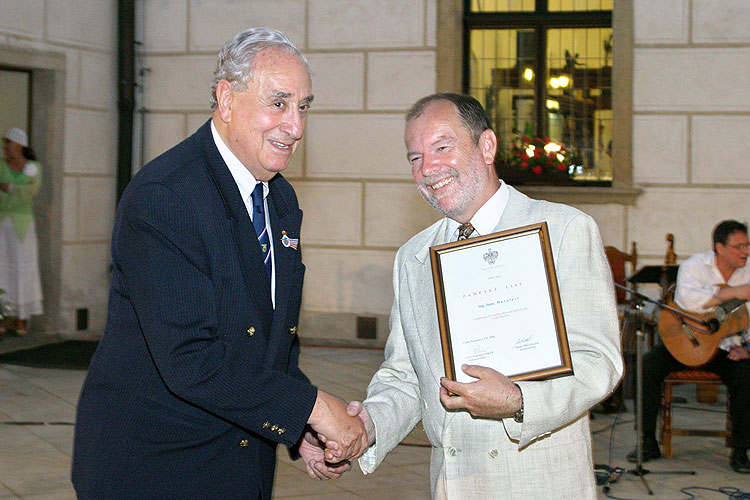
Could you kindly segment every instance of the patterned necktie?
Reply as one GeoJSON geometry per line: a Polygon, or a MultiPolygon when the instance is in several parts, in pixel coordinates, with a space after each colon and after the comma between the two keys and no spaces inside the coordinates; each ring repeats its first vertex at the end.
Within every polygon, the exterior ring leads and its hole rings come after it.
{"type": "Polygon", "coordinates": [[[458,229],[458,240],[468,239],[474,231],[474,226],[470,223],[466,223],[460,225],[458,229]]]}
{"type": "Polygon", "coordinates": [[[266,221],[263,197],[263,184],[259,181],[252,192],[253,208],[253,225],[263,254],[266,271],[270,287],[270,282],[272,269],[270,241],[266,225],[266,221]]]}

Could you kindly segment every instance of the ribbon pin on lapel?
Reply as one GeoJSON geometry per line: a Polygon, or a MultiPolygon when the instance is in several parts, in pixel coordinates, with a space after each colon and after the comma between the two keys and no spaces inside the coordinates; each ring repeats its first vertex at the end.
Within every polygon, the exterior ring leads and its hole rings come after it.
{"type": "Polygon", "coordinates": [[[283,246],[288,248],[289,247],[290,247],[296,250],[298,246],[299,242],[299,239],[295,239],[289,238],[286,232],[287,231],[282,231],[282,235],[281,240],[283,246]]]}

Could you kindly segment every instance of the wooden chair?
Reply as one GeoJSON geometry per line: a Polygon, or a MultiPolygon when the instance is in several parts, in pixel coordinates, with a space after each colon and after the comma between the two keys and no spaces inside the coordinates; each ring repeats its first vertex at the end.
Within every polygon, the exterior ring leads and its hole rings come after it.
{"type": "MultiPolygon", "coordinates": [[[[626,286],[626,277],[634,272],[637,266],[637,260],[638,256],[636,248],[636,243],[632,242],[630,255],[612,246],[605,246],[605,254],[610,266],[612,273],[614,282],[622,286],[626,286]],[[629,263],[629,269],[626,273],[626,263],[629,263]]],[[[619,288],[615,288],[616,296],[616,300],[618,305],[628,304],[627,292],[619,288]]],[[[635,289],[635,285],[631,288],[635,289]]]]}
{"type": "Polygon", "coordinates": [[[698,388],[705,387],[717,388],[722,383],[719,376],[711,372],[699,370],[683,370],[670,373],[665,380],[661,408],[661,424],[660,439],[663,453],[666,458],[671,458],[672,454],[671,440],[673,436],[700,436],[725,437],[726,445],[731,447],[731,420],[729,410],[730,401],[727,396],[727,407],[726,428],[722,430],[713,430],[689,428],[675,428],[672,423],[673,408],[672,404],[673,396],[673,387],[677,385],[690,384],[695,384],[698,388]]]}
{"type": "MultiPolygon", "coordinates": [[[[625,279],[636,271],[638,255],[635,242],[632,242],[630,255],[612,246],[605,246],[605,254],[610,266],[614,282],[622,286],[629,286],[625,279]]],[[[621,347],[627,367],[626,373],[631,374],[629,367],[633,366],[634,358],[634,331],[632,323],[625,317],[627,307],[630,303],[627,292],[615,286],[616,301],[618,306],[618,313],[621,335],[621,347]]],[[[598,409],[606,413],[618,411],[624,397],[631,397],[633,389],[633,377],[627,374],[625,379],[620,383],[611,396],[604,401],[598,409]]],[[[635,284],[629,287],[635,290],[635,284]]]]}

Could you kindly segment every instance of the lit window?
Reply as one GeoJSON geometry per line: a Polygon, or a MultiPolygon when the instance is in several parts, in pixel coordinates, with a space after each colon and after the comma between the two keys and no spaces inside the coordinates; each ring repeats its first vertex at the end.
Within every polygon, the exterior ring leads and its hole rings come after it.
{"type": "Polygon", "coordinates": [[[524,183],[525,178],[535,183],[591,185],[611,185],[612,179],[612,0],[466,0],[465,16],[468,46],[464,77],[464,88],[485,106],[499,140],[498,169],[500,175],[511,183],[524,183]],[[536,151],[536,156],[528,159],[528,151],[536,151]],[[519,174],[518,179],[509,179],[515,174],[519,174]]]}

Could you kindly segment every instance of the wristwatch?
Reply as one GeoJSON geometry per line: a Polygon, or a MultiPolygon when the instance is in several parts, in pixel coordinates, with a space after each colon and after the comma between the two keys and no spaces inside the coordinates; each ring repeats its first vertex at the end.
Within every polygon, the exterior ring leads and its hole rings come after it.
{"type": "Polygon", "coordinates": [[[521,394],[521,405],[519,409],[513,416],[514,421],[518,423],[523,423],[524,415],[524,409],[523,394],[519,385],[518,384],[514,384],[519,390],[521,394]]]}

